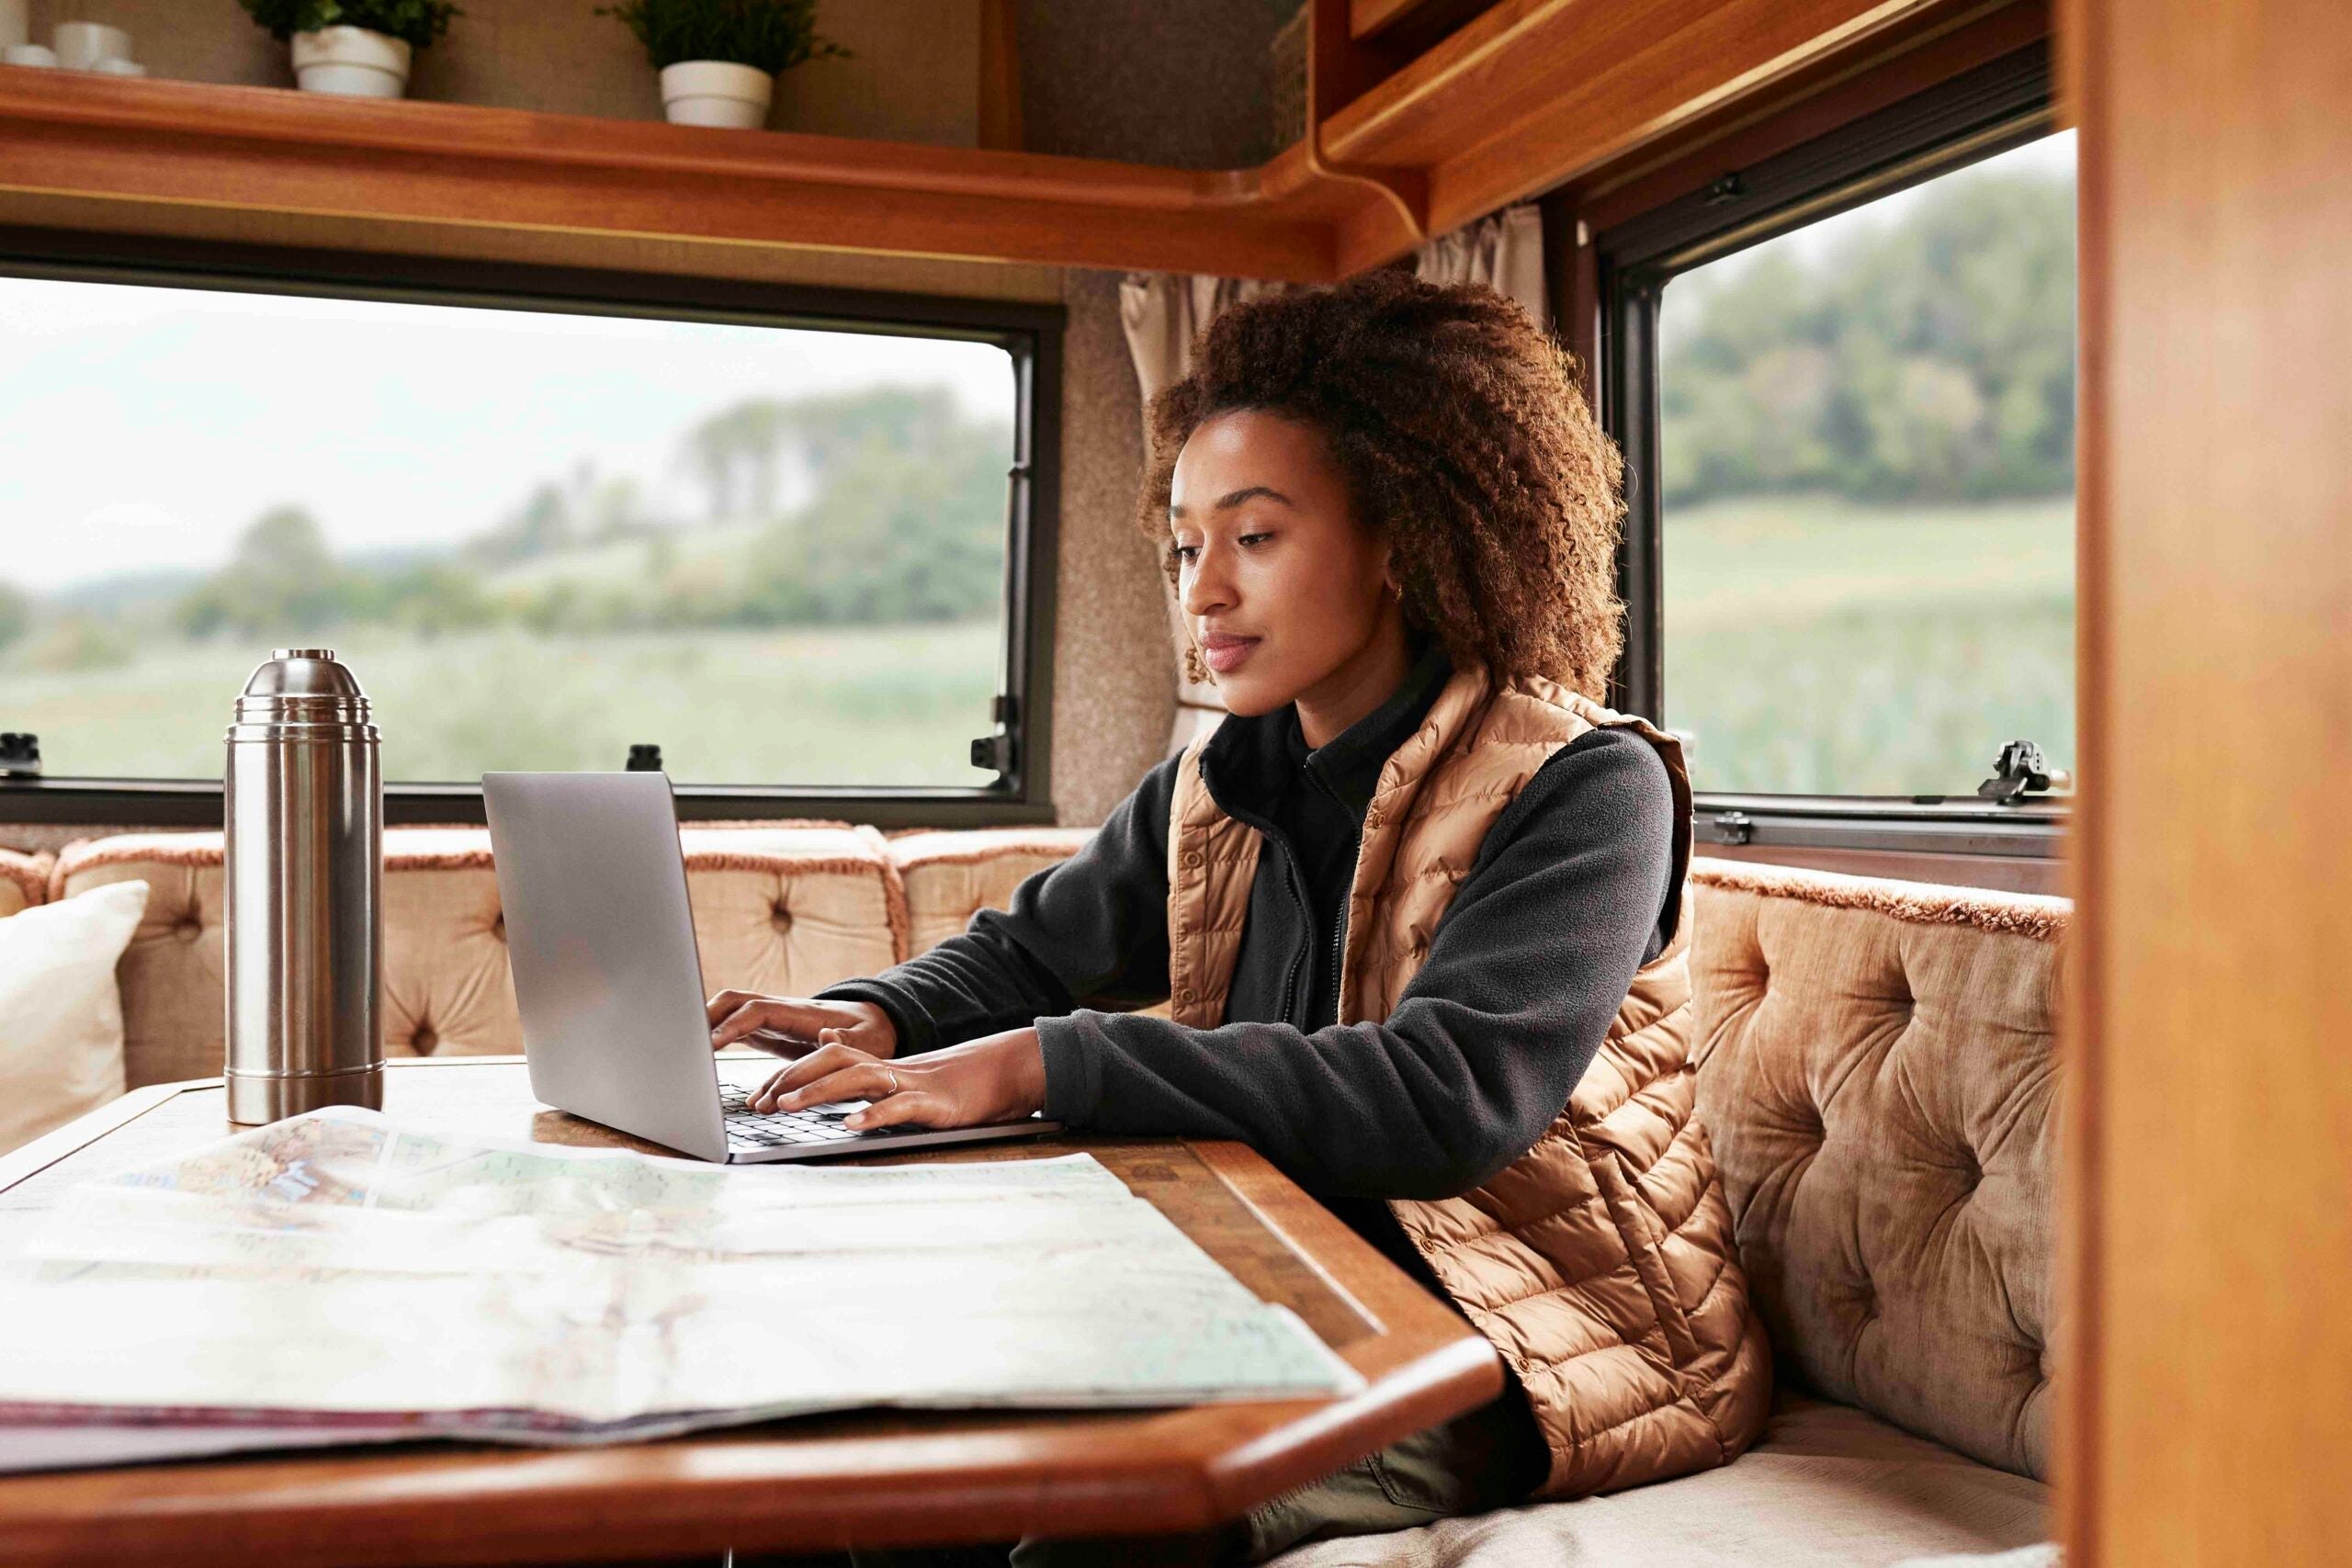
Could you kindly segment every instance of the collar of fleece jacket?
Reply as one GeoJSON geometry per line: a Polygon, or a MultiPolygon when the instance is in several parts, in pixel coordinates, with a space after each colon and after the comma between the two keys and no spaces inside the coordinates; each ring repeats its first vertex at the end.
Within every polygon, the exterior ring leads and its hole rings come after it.
{"type": "Polygon", "coordinates": [[[1420,646],[1402,684],[1383,705],[1317,750],[1306,748],[1294,703],[1260,716],[1227,716],[1210,739],[1201,755],[1201,777],[1216,805],[1228,815],[1261,828],[1279,812],[1284,796],[1295,782],[1312,780],[1359,822],[1375,789],[1382,767],[1424,718],[1454,669],[1441,642],[1430,637],[1420,646]]]}

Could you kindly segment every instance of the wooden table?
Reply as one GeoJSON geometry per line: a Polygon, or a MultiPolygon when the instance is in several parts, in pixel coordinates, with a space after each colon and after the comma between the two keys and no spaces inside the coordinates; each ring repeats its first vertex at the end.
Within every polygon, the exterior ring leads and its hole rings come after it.
{"type": "MultiPolygon", "coordinates": [[[[0,1562],[472,1562],[650,1558],[735,1548],[785,1550],[1182,1530],[1216,1523],[1493,1396],[1502,1385],[1498,1361],[1486,1340],[1255,1154],[1238,1143],[1062,1137],[897,1157],[1001,1159],[1089,1151],[1266,1300],[1286,1303],[1368,1381],[1353,1397],[1118,1413],[879,1413],[806,1418],[663,1442],[562,1451],[440,1444],[290,1453],[0,1477],[0,1562]]],[[[228,1133],[219,1079],[144,1088],[0,1159],[0,1246],[9,1246],[70,1185],[165,1157],[228,1133]]],[[[436,1127],[571,1144],[651,1147],[537,1104],[516,1057],[395,1063],[388,1076],[386,1111],[436,1127]]]]}

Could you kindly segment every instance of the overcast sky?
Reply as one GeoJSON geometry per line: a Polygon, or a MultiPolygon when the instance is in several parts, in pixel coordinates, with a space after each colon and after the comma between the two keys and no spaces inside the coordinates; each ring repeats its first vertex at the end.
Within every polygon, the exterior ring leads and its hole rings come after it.
{"type": "Polygon", "coordinates": [[[673,462],[677,434],[700,416],[746,396],[781,396],[882,383],[949,385],[970,412],[1009,423],[1014,403],[1011,360],[993,345],[903,337],[0,276],[0,577],[39,592],[135,569],[216,566],[254,517],[280,502],[310,506],[338,551],[455,541],[487,527],[542,480],[564,478],[585,457],[604,474],[630,473],[669,508],[691,515],[700,502],[673,462]]]}

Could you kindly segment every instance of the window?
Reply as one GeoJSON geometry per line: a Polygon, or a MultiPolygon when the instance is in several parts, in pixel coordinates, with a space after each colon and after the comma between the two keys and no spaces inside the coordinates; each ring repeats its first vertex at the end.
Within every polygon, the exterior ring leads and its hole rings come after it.
{"type": "Polygon", "coordinates": [[[1713,791],[1897,795],[1969,792],[2007,739],[2030,737],[2061,767],[2073,756],[2074,168],[2071,133],[2013,150],[1679,275],[1664,291],[1659,311],[1659,456],[1666,713],[1689,741],[1695,784],[1713,791]]]}
{"type": "Polygon", "coordinates": [[[0,563],[0,728],[38,733],[49,778],[219,781],[232,699],[274,646],[333,646],[372,698],[388,785],[473,781],[483,770],[619,769],[635,743],[653,743],[681,786],[1005,793],[1010,780],[974,766],[974,742],[1012,714],[1026,658],[1027,425],[1041,332],[995,327],[664,305],[250,282],[0,266],[0,506],[10,545],[0,563]]]}
{"type": "Polygon", "coordinates": [[[2046,77],[2037,64],[1981,72],[1936,100],[1878,117],[1601,238],[1612,298],[1609,418],[1629,457],[1627,700],[1681,734],[1702,796],[1874,797],[1880,805],[1986,807],[1975,795],[2007,741],[2030,739],[2052,769],[2071,766],[2074,737],[2075,181],[2073,136],[2046,132],[2046,77]]]}

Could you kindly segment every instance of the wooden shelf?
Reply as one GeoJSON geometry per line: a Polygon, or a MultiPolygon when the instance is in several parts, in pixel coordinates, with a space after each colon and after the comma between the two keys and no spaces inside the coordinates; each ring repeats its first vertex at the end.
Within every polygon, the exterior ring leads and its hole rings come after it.
{"type": "Polygon", "coordinates": [[[1378,197],[1352,181],[1315,175],[1295,154],[1253,170],[1195,172],[1095,160],[776,132],[723,130],[433,102],[336,99],[280,89],[131,79],[0,66],[0,189],[594,233],[680,237],[886,254],[1203,272],[1310,280],[1334,277],[1339,228],[1378,197]]]}
{"type": "Polygon", "coordinates": [[[270,88],[118,78],[0,66],[0,190],[589,235],[678,239],[869,254],[1323,281],[1355,274],[1510,202],[1670,141],[1744,95],[1785,82],[1858,43],[2017,3],[2009,0],[1499,0],[1408,59],[1396,37],[1359,43],[1350,28],[1374,12],[1393,22],[1452,25],[1463,6],[1313,0],[1310,86],[1316,133],[1257,169],[1190,171],[1100,160],[778,132],[721,130],[447,103],[338,99],[270,88]]]}

